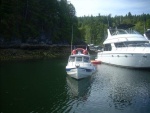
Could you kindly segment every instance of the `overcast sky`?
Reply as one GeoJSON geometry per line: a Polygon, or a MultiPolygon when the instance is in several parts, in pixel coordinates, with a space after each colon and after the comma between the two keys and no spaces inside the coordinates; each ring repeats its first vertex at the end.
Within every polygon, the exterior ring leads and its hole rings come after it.
{"type": "Polygon", "coordinates": [[[104,15],[108,15],[111,14],[112,16],[119,15],[117,16],[122,15],[123,15],[123,16],[127,14],[129,13],[127,12],[131,12],[132,15],[136,14],[137,15],[144,14],[142,13],[146,14],[150,14],[150,0],[67,0],[69,1],[73,4],[76,10],[76,16],[80,17],[81,16],[89,16],[93,15],[94,16],[98,16],[98,14],[104,15]]]}

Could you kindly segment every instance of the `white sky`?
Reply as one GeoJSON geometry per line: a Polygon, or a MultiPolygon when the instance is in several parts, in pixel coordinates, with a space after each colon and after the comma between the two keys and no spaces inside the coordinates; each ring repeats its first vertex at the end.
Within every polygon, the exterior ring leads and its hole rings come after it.
{"type": "Polygon", "coordinates": [[[142,13],[146,14],[150,14],[150,0],[68,0],[66,1],[70,1],[74,6],[76,10],[76,16],[80,17],[81,16],[89,16],[93,15],[94,16],[98,16],[98,14],[103,15],[107,15],[111,14],[112,16],[119,15],[117,16],[122,15],[123,15],[123,16],[127,14],[129,13],[127,12],[131,12],[132,15],[136,14],[137,15],[144,14],[142,13]]]}

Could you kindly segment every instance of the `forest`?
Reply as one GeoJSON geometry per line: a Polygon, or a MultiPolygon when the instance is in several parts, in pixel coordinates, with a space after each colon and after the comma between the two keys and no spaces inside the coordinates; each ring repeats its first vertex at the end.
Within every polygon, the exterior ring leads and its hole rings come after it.
{"type": "Polygon", "coordinates": [[[22,43],[35,43],[33,44],[40,43],[54,44],[56,43],[65,44],[69,43],[70,45],[70,41],[72,33],[72,27],[73,25],[75,38],[74,41],[78,41],[78,38],[75,37],[80,37],[79,31],[77,26],[78,24],[77,18],[75,15],[75,9],[73,5],[67,2],[67,0],[1,0],[1,26],[0,37],[1,43],[8,42],[17,43],[21,42],[22,43]]]}
{"type": "Polygon", "coordinates": [[[98,44],[102,44],[102,43],[106,37],[107,33],[106,31],[108,27],[114,27],[120,24],[135,24],[134,29],[141,33],[142,34],[148,29],[150,29],[150,14],[134,15],[133,16],[130,12],[124,16],[119,15],[119,14],[114,17],[111,16],[111,11],[109,15],[100,15],[100,13],[96,16],[89,16],[77,17],[75,7],[71,3],[66,0],[1,0],[1,24],[0,39],[0,43],[1,45],[10,44],[20,44],[24,43],[33,44],[46,44],[50,45],[54,44],[65,45],[70,45],[71,41],[71,37],[73,36],[73,43],[74,45],[81,44],[87,44],[91,43],[98,44]]]}
{"type": "Polygon", "coordinates": [[[84,37],[85,41],[85,42],[90,43],[96,44],[98,45],[100,44],[101,46],[103,42],[107,36],[107,29],[110,28],[114,28],[121,24],[123,24],[130,25],[130,24],[134,25],[133,29],[134,29],[140,33],[143,34],[148,30],[146,29],[150,29],[150,14],[134,15],[130,14],[132,13],[130,12],[124,16],[119,16],[111,17],[111,14],[107,15],[106,16],[102,15],[95,16],[95,17],[91,15],[91,16],[78,17],[78,27],[80,31],[81,36],[84,37]]]}

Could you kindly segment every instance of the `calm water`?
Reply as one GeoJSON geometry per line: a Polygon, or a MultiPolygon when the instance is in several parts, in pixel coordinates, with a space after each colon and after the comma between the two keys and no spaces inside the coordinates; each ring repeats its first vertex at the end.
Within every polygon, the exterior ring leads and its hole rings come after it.
{"type": "Polygon", "coordinates": [[[0,97],[1,108],[0,113],[150,113],[150,71],[144,70],[140,70],[121,68],[102,64],[97,66],[97,72],[92,76],[88,78],[84,79],[78,81],[71,78],[66,75],[65,68],[68,59],[54,59],[52,60],[46,60],[26,61],[6,63],[1,63],[0,68],[0,87],[1,92],[0,97]]]}

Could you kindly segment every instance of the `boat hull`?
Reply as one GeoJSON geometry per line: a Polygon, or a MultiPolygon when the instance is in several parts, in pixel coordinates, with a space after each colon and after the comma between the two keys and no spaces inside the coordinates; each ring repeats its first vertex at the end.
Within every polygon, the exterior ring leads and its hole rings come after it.
{"type": "Polygon", "coordinates": [[[103,63],[125,67],[132,68],[150,68],[150,44],[148,40],[143,36],[136,31],[128,28],[128,25],[119,25],[126,28],[124,29],[109,29],[107,30],[108,34],[108,36],[104,42],[103,41],[104,47],[104,48],[102,52],[98,52],[97,58],[96,60],[100,61],[103,63]]]}
{"type": "Polygon", "coordinates": [[[94,64],[100,64],[101,62],[97,60],[91,60],[91,63],[94,64]]]}
{"type": "Polygon", "coordinates": [[[91,69],[87,68],[83,68],[80,67],[76,68],[66,68],[66,71],[68,75],[72,77],[72,78],[79,79],[85,78],[92,75],[96,70],[95,68],[91,69]]]}
{"type": "Polygon", "coordinates": [[[96,60],[101,61],[103,63],[114,65],[119,66],[131,68],[150,68],[150,53],[142,53],[144,54],[140,53],[106,53],[100,52],[102,53],[99,53],[96,60]]]}

